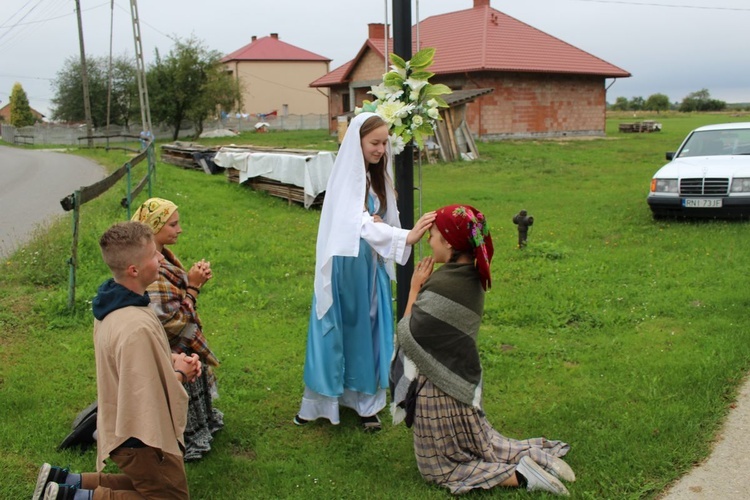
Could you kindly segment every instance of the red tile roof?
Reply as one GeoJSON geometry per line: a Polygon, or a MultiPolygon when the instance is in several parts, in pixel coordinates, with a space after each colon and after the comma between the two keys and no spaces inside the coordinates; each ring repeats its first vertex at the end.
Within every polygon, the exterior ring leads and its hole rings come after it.
{"type": "Polygon", "coordinates": [[[348,75],[350,68],[355,61],[355,59],[353,59],[311,83],[309,87],[327,87],[338,84],[346,81],[346,75],[348,75]]]}
{"type": "MultiPolygon", "coordinates": [[[[422,47],[436,48],[435,63],[428,69],[437,74],[445,74],[480,71],[490,71],[583,74],[607,77],[630,77],[630,73],[601,59],[488,6],[480,6],[469,9],[430,17],[419,23],[419,40],[422,47]]],[[[384,39],[367,39],[356,58],[312,83],[313,87],[328,86],[346,82],[350,71],[364,50],[368,47],[384,56],[384,39]]],[[[413,52],[416,51],[416,27],[412,27],[413,52]]],[[[392,52],[393,42],[389,40],[389,52],[392,52]]]]}
{"type": "Polygon", "coordinates": [[[279,40],[277,33],[272,35],[256,39],[249,44],[229,54],[222,59],[221,62],[242,61],[320,61],[329,62],[332,60],[279,40]]]}

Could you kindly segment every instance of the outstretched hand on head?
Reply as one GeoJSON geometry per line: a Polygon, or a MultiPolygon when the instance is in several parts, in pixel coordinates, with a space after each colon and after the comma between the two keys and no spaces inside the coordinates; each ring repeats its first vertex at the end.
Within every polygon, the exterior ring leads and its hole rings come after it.
{"type": "Polygon", "coordinates": [[[416,223],[413,229],[408,233],[406,241],[407,245],[413,245],[421,239],[425,232],[429,230],[436,217],[436,211],[431,211],[422,215],[416,223]]]}

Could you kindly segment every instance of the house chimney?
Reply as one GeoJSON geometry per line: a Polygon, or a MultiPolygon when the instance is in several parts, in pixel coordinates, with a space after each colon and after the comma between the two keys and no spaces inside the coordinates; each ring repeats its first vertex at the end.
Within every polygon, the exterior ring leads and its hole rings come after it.
{"type": "Polygon", "coordinates": [[[490,0],[474,0],[474,8],[485,7],[490,7],[490,0]]]}
{"type": "Polygon", "coordinates": [[[251,42],[255,42],[257,40],[257,36],[256,35],[252,35],[251,40],[251,42]]]}
{"type": "Polygon", "coordinates": [[[382,23],[368,23],[368,38],[373,39],[381,39],[385,38],[385,25],[382,23]]]}
{"type": "Polygon", "coordinates": [[[278,39],[278,33],[272,33],[270,34],[271,38],[276,39],[278,39]]]}

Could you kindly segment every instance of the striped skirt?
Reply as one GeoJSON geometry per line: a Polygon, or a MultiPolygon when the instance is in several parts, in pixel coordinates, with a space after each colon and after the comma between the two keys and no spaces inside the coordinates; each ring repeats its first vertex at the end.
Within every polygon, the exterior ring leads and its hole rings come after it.
{"type": "Polygon", "coordinates": [[[559,441],[550,441],[544,438],[516,440],[505,437],[493,429],[482,412],[451,397],[435,386],[423,376],[419,376],[418,387],[426,380],[417,397],[413,430],[415,454],[419,471],[425,480],[447,488],[454,494],[461,494],[477,488],[488,489],[500,485],[514,474],[518,461],[527,454],[545,469],[550,456],[562,457],[569,451],[569,445],[559,441]]]}

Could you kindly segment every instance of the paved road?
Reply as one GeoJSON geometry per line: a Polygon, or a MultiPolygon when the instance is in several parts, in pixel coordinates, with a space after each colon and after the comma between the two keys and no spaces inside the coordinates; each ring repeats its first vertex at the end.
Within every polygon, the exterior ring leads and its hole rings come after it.
{"type": "Polygon", "coordinates": [[[74,155],[48,151],[20,149],[0,146],[0,259],[8,257],[12,252],[29,239],[35,227],[47,221],[52,217],[68,214],[61,209],[60,200],[80,187],[89,185],[105,177],[106,173],[102,167],[94,162],[74,155]]]}

